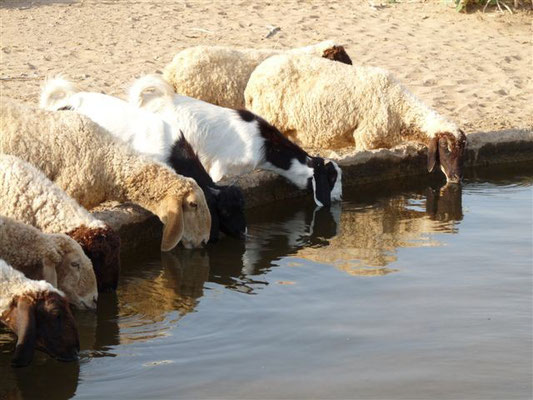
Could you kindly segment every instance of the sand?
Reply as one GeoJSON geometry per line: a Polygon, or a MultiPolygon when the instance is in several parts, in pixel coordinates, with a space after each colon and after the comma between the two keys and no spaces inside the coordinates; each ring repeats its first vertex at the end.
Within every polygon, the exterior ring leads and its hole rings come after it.
{"type": "Polygon", "coordinates": [[[247,1],[241,0],[212,1],[198,0],[172,1],[110,1],[28,1],[0,0],[1,32],[0,95],[34,103],[38,102],[39,87],[46,76],[62,72],[77,82],[82,89],[100,91],[123,98],[128,84],[140,75],[161,70],[177,51],[190,46],[204,44],[280,49],[301,46],[327,39],[333,39],[344,44],[355,63],[382,67],[391,71],[418,96],[441,113],[452,118],[468,132],[489,131],[518,128],[530,129],[533,125],[531,73],[532,69],[532,40],[531,11],[521,11],[513,15],[492,11],[484,13],[459,14],[441,1],[389,2],[373,7],[366,1],[330,0],[247,1]],[[266,38],[270,25],[282,28],[276,35],[266,38]]]}

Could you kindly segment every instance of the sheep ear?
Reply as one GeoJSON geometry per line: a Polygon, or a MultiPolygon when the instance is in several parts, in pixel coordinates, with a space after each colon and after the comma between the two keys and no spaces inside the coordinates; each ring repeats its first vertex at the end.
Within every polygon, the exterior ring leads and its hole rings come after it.
{"type": "Polygon", "coordinates": [[[57,275],[55,263],[54,263],[50,260],[46,258],[43,261],[43,279],[49,283],[53,286],[57,288],[57,275]]]}
{"type": "Polygon", "coordinates": [[[161,251],[170,251],[177,245],[183,236],[184,226],[184,222],[182,206],[182,200],[175,197],[168,197],[164,201],[164,209],[160,218],[164,225],[163,235],[161,245],[161,251]]]}
{"type": "Polygon", "coordinates": [[[427,168],[428,172],[432,172],[435,168],[437,166],[438,160],[437,161],[438,155],[438,137],[435,137],[430,140],[429,146],[428,144],[427,164],[427,168]]]}
{"type": "Polygon", "coordinates": [[[33,358],[36,338],[35,307],[28,299],[21,297],[17,305],[17,338],[18,338],[14,354],[10,364],[15,367],[22,367],[30,364],[33,358]]]}

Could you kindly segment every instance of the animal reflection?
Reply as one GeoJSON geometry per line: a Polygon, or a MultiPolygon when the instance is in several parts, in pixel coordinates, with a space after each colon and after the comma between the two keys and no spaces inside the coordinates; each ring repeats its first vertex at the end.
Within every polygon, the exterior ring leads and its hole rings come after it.
{"type": "Polygon", "coordinates": [[[340,216],[337,235],[330,239],[328,246],[300,248],[294,256],[331,265],[351,275],[383,275],[397,271],[386,266],[397,260],[397,248],[408,247],[435,246],[439,245],[431,233],[457,233],[457,223],[463,219],[462,209],[461,186],[453,184],[449,184],[439,189],[427,188],[425,196],[409,193],[381,199],[371,205],[348,203],[340,216]]]}
{"type": "Polygon", "coordinates": [[[69,363],[60,363],[44,354],[36,353],[35,358],[31,366],[24,368],[11,368],[9,360],[12,354],[12,348],[13,340],[8,333],[0,328],[0,399],[10,400],[33,399],[50,399],[54,398],[59,400],[72,398],[76,392],[79,379],[80,366],[78,362],[69,363]]]}
{"type": "Polygon", "coordinates": [[[194,310],[197,303],[197,299],[203,295],[203,286],[209,275],[209,259],[203,251],[182,250],[172,253],[161,253],[161,263],[141,264],[142,271],[128,271],[123,283],[119,286],[118,293],[120,341],[121,345],[131,341],[146,340],[166,335],[168,330],[172,326],[184,315],[194,310]]]}

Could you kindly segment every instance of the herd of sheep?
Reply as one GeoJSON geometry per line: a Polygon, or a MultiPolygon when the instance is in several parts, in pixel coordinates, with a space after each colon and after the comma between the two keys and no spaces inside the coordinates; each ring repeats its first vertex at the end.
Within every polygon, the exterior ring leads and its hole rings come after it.
{"type": "Polygon", "coordinates": [[[359,149],[391,147],[406,141],[417,141],[428,146],[428,171],[440,167],[450,182],[460,182],[466,139],[463,131],[415,98],[385,70],[354,65],[343,47],[329,41],[287,51],[198,46],[179,52],[161,75],[143,76],[131,85],[128,101],[99,93],[82,91],[60,75],[43,83],[39,108],[3,98],[0,105],[0,320],[18,336],[12,363],[15,367],[30,364],[35,347],[64,362],[76,359],[79,349],[78,331],[68,303],[82,309],[96,309],[98,292],[117,289],[120,267],[120,237],[105,223],[86,211],[105,201],[133,202],[154,213],[163,223],[161,251],[170,251],[180,242],[189,249],[216,242],[220,232],[242,239],[246,233],[243,192],[237,187],[217,184],[223,177],[241,175],[259,168],[272,171],[312,194],[317,207],[328,207],[342,196],[342,171],[334,161],[311,155],[299,146],[328,149],[350,146],[359,149]]]}

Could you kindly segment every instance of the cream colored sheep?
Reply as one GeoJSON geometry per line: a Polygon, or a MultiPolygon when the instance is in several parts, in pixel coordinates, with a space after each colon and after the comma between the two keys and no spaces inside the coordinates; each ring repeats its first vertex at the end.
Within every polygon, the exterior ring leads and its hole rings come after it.
{"type": "Polygon", "coordinates": [[[157,215],[164,225],[161,249],[165,251],[172,250],[181,239],[186,247],[198,246],[208,241],[210,228],[210,216],[203,193],[194,180],[180,176],[164,165],[136,153],[126,145],[113,139],[111,135],[89,119],[72,111],[52,112],[44,111],[3,98],[0,108],[0,152],[15,155],[39,168],[43,173],[84,207],[91,208],[106,200],[129,201],[138,204],[157,215]]]}
{"type": "Polygon", "coordinates": [[[164,78],[171,83],[177,93],[198,99],[224,107],[238,109],[244,108],[244,92],[248,80],[255,67],[270,56],[283,53],[306,54],[328,58],[342,62],[351,64],[351,60],[342,46],[338,46],[333,41],[329,40],[309,46],[287,50],[261,49],[252,49],[217,46],[197,46],[186,49],[176,54],[170,64],[164,68],[164,78]]]}
{"type": "Polygon", "coordinates": [[[268,58],[253,71],[245,91],[246,107],[275,126],[286,136],[302,146],[323,149],[335,149],[349,146],[361,150],[392,147],[407,141],[417,141],[429,146],[427,170],[431,171],[439,164],[450,182],[459,181],[462,175],[462,160],[467,138],[455,123],[450,122],[420,101],[404,87],[388,72],[379,68],[345,65],[305,55],[280,55],[268,58]]]}
{"type": "Polygon", "coordinates": [[[35,348],[45,351],[51,356],[62,361],[73,361],[78,359],[79,345],[79,338],[75,321],[64,295],[50,284],[42,280],[38,281],[29,279],[6,263],[4,260],[0,259],[0,322],[4,324],[17,335],[17,342],[12,360],[11,365],[17,367],[25,366],[31,363],[35,348]]]}
{"type": "Polygon", "coordinates": [[[0,215],[0,257],[16,269],[24,273],[28,278],[36,280],[45,280],[64,292],[71,303],[82,309],[96,309],[98,293],[95,275],[90,261],[79,244],[69,237],[63,234],[46,234],[33,227],[0,215]]]}
{"type": "Polygon", "coordinates": [[[94,217],[61,189],[47,178],[43,173],[30,164],[12,155],[0,154],[0,214],[33,226],[47,233],[64,233],[76,240],[81,246],[91,261],[95,272],[99,291],[105,291],[117,288],[120,266],[120,238],[109,226],[94,217]]]}

